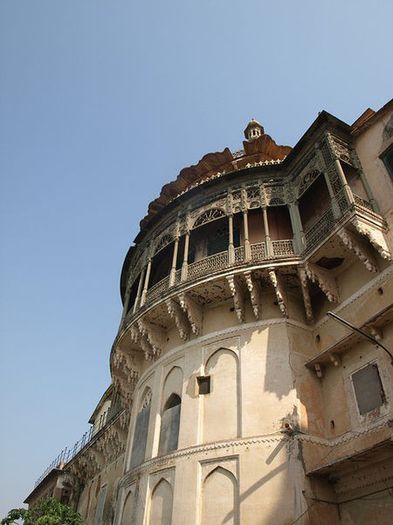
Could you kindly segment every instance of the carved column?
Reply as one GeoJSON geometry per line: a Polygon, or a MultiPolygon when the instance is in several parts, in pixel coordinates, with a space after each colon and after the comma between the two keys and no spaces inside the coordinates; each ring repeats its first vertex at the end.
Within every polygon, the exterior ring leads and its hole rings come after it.
{"type": "Polygon", "coordinates": [[[364,173],[362,168],[361,163],[356,151],[354,150],[353,149],[352,154],[353,160],[358,171],[369,201],[372,206],[373,210],[378,213],[380,212],[379,207],[373,196],[370,185],[369,184],[367,178],[364,173]]]}
{"type": "Polygon", "coordinates": [[[176,268],[178,252],[179,238],[179,229],[177,225],[176,230],[176,234],[175,238],[174,245],[173,253],[171,270],[170,272],[169,287],[172,287],[175,283],[176,268]]]}
{"type": "Polygon", "coordinates": [[[305,247],[305,238],[299,210],[297,201],[291,202],[288,205],[290,217],[294,238],[294,244],[295,252],[297,255],[301,254],[305,247]]]}
{"type": "Polygon", "coordinates": [[[230,265],[234,264],[235,262],[234,238],[233,231],[233,214],[229,214],[228,217],[229,240],[228,251],[228,261],[230,265]]]}
{"type": "Polygon", "coordinates": [[[182,282],[186,281],[187,277],[188,269],[188,256],[189,248],[190,232],[187,226],[187,230],[185,234],[184,250],[183,261],[181,272],[181,280],[182,282]]]}
{"type": "Polygon", "coordinates": [[[341,184],[347,201],[350,205],[354,205],[354,198],[351,190],[346,178],[339,159],[334,148],[333,140],[328,132],[326,134],[326,140],[331,154],[334,158],[334,167],[337,174],[339,178],[341,184]]]}
{"type": "Polygon", "coordinates": [[[249,238],[248,221],[248,210],[244,210],[243,213],[243,217],[244,237],[244,243],[245,261],[250,261],[251,259],[251,251],[249,238]]]}
{"type": "Polygon", "coordinates": [[[262,209],[263,219],[265,234],[265,252],[267,257],[269,257],[273,256],[273,247],[271,241],[269,226],[268,221],[267,209],[268,208],[264,207],[262,209]]]}
{"type": "Polygon", "coordinates": [[[140,274],[138,286],[137,293],[134,304],[133,309],[133,313],[135,313],[138,307],[139,301],[140,299],[143,282],[144,274],[144,269],[142,269],[140,274]]]}
{"type": "MultiPolygon", "coordinates": [[[[152,260],[151,254],[149,253],[149,254],[146,271],[145,276],[143,289],[140,303],[140,307],[144,305],[146,301],[147,292],[149,284],[152,260]]],[[[150,248],[149,251],[150,252],[150,248]]]]}
{"type": "Polygon", "coordinates": [[[328,190],[332,205],[332,209],[333,213],[335,219],[337,219],[341,216],[341,212],[329,176],[324,164],[322,153],[319,147],[319,144],[315,144],[315,151],[317,156],[318,162],[319,167],[320,167],[324,177],[328,190]]]}

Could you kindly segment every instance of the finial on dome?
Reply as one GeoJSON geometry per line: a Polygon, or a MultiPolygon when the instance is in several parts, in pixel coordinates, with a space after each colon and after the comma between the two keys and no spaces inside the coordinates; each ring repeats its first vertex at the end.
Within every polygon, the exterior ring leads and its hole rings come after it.
{"type": "Polygon", "coordinates": [[[256,139],[264,134],[264,129],[262,125],[257,121],[253,118],[250,121],[244,131],[245,138],[249,141],[252,141],[256,139]]]}

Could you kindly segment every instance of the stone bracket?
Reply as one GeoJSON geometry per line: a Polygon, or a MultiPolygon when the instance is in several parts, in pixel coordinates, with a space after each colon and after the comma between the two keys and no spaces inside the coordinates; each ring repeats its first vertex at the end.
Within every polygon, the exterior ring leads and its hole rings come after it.
{"type": "Polygon", "coordinates": [[[378,272],[376,261],[369,247],[359,238],[347,229],[343,228],[337,232],[338,235],[345,246],[356,254],[359,259],[366,267],[370,272],[378,272]]]}
{"type": "Polygon", "coordinates": [[[148,342],[151,348],[153,355],[152,357],[158,357],[161,353],[164,343],[164,339],[165,335],[163,329],[153,324],[145,319],[139,319],[137,323],[140,334],[145,337],[140,338],[141,345],[146,355],[146,351],[150,353],[148,347],[147,349],[146,341],[148,342]]]}
{"type": "Polygon", "coordinates": [[[325,294],[329,301],[330,302],[339,302],[339,296],[336,282],[334,277],[328,273],[328,271],[323,269],[312,263],[307,262],[305,266],[306,272],[308,277],[312,282],[317,283],[320,288],[325,294]]]}
{"type": "Polygon", "coordinates": [[[231,293],[233,298],[235,311],[238,318],[239,322],[244,322],[245,316],[244,299],[244,295],[243,290],[240,284],[237,276],[233,275],[226,276],[228,282],[231,293]]]}
{"type": "Polygon", "coordinates": [[[284,289],[282,279],[280,275],[273,269],[269,269],[268,272],[270,280],[274,288],[278,304],[279,307],[284,317],[287,317],[287,309],[284,298],[284,289]]]}
{"type": "Polygon", "coordinates": [[[190,325],[187,317],[180,305],[172,299],[167,299],[166,304],[169,314],[174,320],[179,333],[180,338],[184,341],[188,339],[190,330],[190,325]]]}
{"type": "Polygon", "coordinates": [[[250,293],[250,298],[253,311],[255,318],[259,320],[261,313],[261,288],[260,284],[253,276],[252,272],[244,272],[244,275],[249,293],[250,293]]]}
{"type": "Polygon", "coordinates": [[[190,323],[192,332],[196,335],[200,334],[202,329],[203,315],[202,307],[190,297],[190,295],[185,292],[178,296],[180,303],[181,309],[185,312],[190,323]]]}
{"type": "Polygon", "coordinates": [[[314,320],[313,315],[311,300],[309,292],[307,280],[307,276],[306,272],[304,268],[298,268],[298,274],[301,287],[306,316],[307,321],[311,323],[314,320]]]}
{"type": "Polygon", "coordinates": [[[352,223],[358,232],[363,235],[367,237],[372,245],[383,258],[391,262],[392,258],[390,251],[387,246],[383,233],[379,230],[370,226],[365,225],[365,224],[357,219],[353,219],[352,223]]]}

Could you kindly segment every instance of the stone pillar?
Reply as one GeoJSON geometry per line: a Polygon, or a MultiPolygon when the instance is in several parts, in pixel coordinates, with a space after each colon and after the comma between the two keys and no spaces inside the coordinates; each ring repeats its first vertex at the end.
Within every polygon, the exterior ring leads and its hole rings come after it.
{"type": "Polygon", "coordinates": [[[179,239],[179,235],[177,234],[175,238],[174,245],[173,253],[171,270],[170,272],[169,287],[172,287],[175,283],[176,267],[178,252],[179,239]]]}
{"type": "Polygon", "coordinates": [[[351,188],[350,187],[348,183],[341,165],[340,161],[337,157],[334,162],[335,167],[337,173],[339,177],[347,200],[350,205],[354,205],[354,199],[351,188]]]}
{"type": "Polygon", "coordinates": [[[234,264],[235,262],[234,238],[233,231],[233,216],[231,213],[228,217],[229,240],[228,251],[228,261],[230,265],[234,264]]]}
{"type": "Polygon", "coordinates": [[[294,238],[294,243],[295,253],[298,255],[302,253],[305,247],[305,238],[299,210],[297,201],[289,203],[289,210],[291,222],[294,238]]]}
{"type": "Polygon", "coordinates": [[[323,157],[318,145],[315,145],[315,149],[318,159],[318,163],[321,167],[323,172],[324,177],[328,190],[331,201],[333,214],[335,219],[338,219],[342,215],[330,180],[327,169],[323,169],[324,165],[323,157]]]}
{"type": "Polygon", "coordinates": [[[187,280],[188,266],[188,256],[189,248],[190,232],[191,231],[187,230],[185,235],[184,250],[183,261],[181,271],[181,281],[183,282],[187,280]]]}
{"type": "Polygon", "coordinates": [[[353,152],[352,156],[357,169],[366,192],[367,196],[368,199],[372,207],[375,212],[379,213],[379,207],[373,196],[370,185],[369,184],[367,178],[364,173],[361,165],[360,160],[355,150],[353,150],[353,152]]]}
{"type": "Polygon", "coordinates": [[[244,237],[244,243],[245,261],[250,261],[251,259],[251,251],[249,239],[248,220],[248,210],[244,210],[243,213],[243,217],[244,237]]]}
{"type": "Polygon", "coordinates": [[[262,209],[263,219],[265,234],[265,251],[266,255],[268,258],[273,256],[273,248],[271,240],[269,227],[268,220],[267,209],[268,208],[264,207],[262,209]]]}
{"type": "Polygon", "coordinates": [[[152,262],[151,261],[151,257],[149,257],[148,260],[145,276],[144,283],[141,300],[140,302],[140,306],[144,305],[146,301],[147,292],[148,288],[152,262]]]}
{"type": "Polygon", "coordinates": [[[141,295],[142,287],[143,285],[144,269],[142,269],[140,275],[139,279],[137,292],[133,308],[133,313],[135,313],[138,307],[141,295]]]}

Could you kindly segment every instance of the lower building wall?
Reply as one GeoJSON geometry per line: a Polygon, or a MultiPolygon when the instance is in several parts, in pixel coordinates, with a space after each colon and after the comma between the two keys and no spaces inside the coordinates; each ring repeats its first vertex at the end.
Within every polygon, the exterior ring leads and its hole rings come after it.
{"type": "MultiPolygon", "coordinates": [[[[121,482],[115,525],[221,525],[246,525],[289,525],[295,522],[299,525],[309,525],[313,523],[308,510],[311,502],[306,499],[309,491],[308,481],[304,474],[298,442],[290,436],[277,434],[225,442],[213,443],[206,447],[184,449],[168,456],[152,460],[127,474],[121,482]]],[[[326,506],[318,511],[318,525],[335,525],[340,523],[336,506],[326,506]]]]}
{"type": "Polygon", "coordinates": [[[87,481],[83,488],[79,498],[78,506],[77,510],[81,515],[86,525],[111,525],[113,522],[119,481],[123,472],[124,454],[117,458],[117,460],[108,465],[93,478],[87,481]]]}
{"type": "Polygon", "coordinates": [[[341,525],[360,525],[364,524],[371,525],[391,525],[393,513],[393,504],[392,489],[390,488],[385,490],[376,492],[366,496],[362,496],[349,502],[340,504],[341,525]]]}

